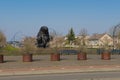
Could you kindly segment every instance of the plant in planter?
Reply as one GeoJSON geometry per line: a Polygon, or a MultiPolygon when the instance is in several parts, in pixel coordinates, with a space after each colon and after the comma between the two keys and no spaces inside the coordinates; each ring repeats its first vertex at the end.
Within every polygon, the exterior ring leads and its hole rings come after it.
{"type": "Polygon", "coordinates": [[[85,29],[81,29],[79,42],[78,42],[80,50],[78,54],[77,55],[77,59],[80,60],[86,60],[87,58],[87,48],[86,44],[87,30],[85,29]]]}
{"type": "Polygon", "coordinates": [[[87,60],[87,51],[86,46],[82,46],[80,49],[79,53],[77,55],[77,60],[87,60]]]}
{"type": "Polygon", "coordinates": [[[51,46],[53,51],[51,54],[51,61],[60,61],[60,53],[58,52],[60,47],[63,45],[60,43],[64,42],[61,40],[64,40],[60,37],[55,37],[50,45],[53,45],[51,46]]]}
{"type": "Polygon", "coordinates": [[[7,41],[6,43],[6,38],[2,31],[0,31],[0,63],[3,63],[4,61],[4,55],[3,57],[4,50],[4,46],[5,48],[7,41]]]}
{"type": "Polygon", "coordinates": [[[0,48],[0,63],[3,63],[4,61],[4,48],[0,48]]]}
{"type": "Polygon", "coordinates": [[[111,50],[108,43],[109,43],[108,39],[106,37],[104,41],[103,44],[104,42],[103,48],[103,52],[101,54],[101,59],[106,60],[110,60],[111,59],[111,55],[110,50],[111,50]]]}
{"type": "Polygon", "coordinates": [[[58,48],[54,47],[53,50],[53,52],[51,54],[51,61],[60,61],[60,54],[58,52],[58,48]]]}
{"type": "Polygon", "coordinates": [[[23,45],[21,49],[23,53],[23,62],[32,62],[34,60],[32,58],[33,54],[36,50],[35,42],[35,38],[29,37],[25,37],[22,43],[23,45]]]}

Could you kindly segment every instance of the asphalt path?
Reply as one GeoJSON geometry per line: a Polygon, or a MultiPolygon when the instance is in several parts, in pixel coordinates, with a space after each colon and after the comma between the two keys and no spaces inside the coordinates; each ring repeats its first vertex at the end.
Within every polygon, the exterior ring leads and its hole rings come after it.
{"type": "Polygon", "coordinates": [[[0,80],[120,80],[120,72],[94,72],[90,73],[91,72],[87,73],[74,73],[60,74],[53,74],[39,75],[31,75],[17,76],[2,76],[1,75],[0,80]]]}

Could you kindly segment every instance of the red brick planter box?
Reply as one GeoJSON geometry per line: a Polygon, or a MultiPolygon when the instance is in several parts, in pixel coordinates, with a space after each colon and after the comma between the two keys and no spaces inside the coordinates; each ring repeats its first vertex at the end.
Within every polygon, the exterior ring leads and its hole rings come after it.
{"type": "Polygon", "coordinates": [[[110,52],[106,51],[101,54],[101,59],[106,60],[110,60],[111,59],[111,55],[110,52]]]}
{"type": "Polygon", "coordinates": [[[81,53],[83,52],[77,54],[77,60],[87,60],[87,54],[85,53],[81,53]]]}
{"type": "Polygon", "coordinates": [[[32,58],[33,55],[31,54],[23,54],[23,62],[32,62],[33,61],[32,58]]]}
{"type": "Polygon", "coordinates": [[[0,55],[0,63],[3,63],[4,61],[4,56],[2,55],[0,55]]]}
{"type": "Polygon", "coordinates": [[[51,56],[51,61],[60,61],[60,54],[58,54],[52,53],[51,56]]]}

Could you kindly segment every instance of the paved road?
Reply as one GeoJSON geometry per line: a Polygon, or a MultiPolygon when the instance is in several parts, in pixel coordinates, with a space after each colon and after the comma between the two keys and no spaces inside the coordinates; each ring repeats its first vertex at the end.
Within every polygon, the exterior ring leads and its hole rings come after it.
{"type": "Polygon", "coordinates": [[[76,73],[62,74],[54,74],[40,75],[33,75],[19,76],[6,76],[0,77],[0,80],[120,80],[120,72],[96,72],[92,73],[76,73]]]}

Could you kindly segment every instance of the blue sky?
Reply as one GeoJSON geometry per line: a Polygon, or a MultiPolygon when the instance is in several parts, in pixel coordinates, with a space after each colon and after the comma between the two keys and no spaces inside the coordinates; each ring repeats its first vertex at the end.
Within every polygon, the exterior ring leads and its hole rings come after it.
{"type": "Polygon", "coordinates": [[[15,35],[16,39],[19,39],[24,36],[36,36],[40,28],[40,27],[44,25],[49,27],[52,30],[50,31],[54,30],[58,33],[63,34],[61,35],[66,35],[72,26],[77,36],[78,32],[79,33],[81,28],[85,28],[87,29],[89,34],[96,33],[102,33],[107,31],[112,27],[120,23],[120,0],[0,0],[0,29],[2,29],[6,35],[8,39],[8,40],[12,40],[12,39],[15,35]]]}

